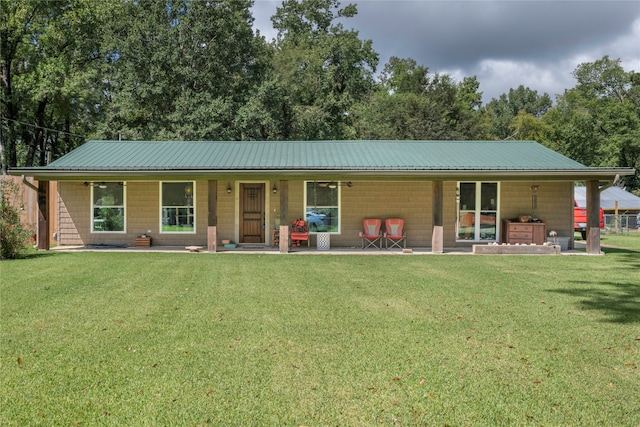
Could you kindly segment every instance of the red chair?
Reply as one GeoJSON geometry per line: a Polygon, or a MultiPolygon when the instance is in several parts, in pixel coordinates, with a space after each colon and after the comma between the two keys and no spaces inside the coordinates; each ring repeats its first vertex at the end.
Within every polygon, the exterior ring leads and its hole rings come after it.
{"type": "Polygon", "coordinates": [[[372,246],[377,248],[382,249],[382,220],[374,218],[363,219],[363,231],[359,232],[359,236],[361,237],[362,241],[362,248],[364,249],[372,246]]]}
{"type": "Polygon", "coordinates": [[[299,218],[293,221],[290,234],[290,238],[291,246],[301,246],[301,242],[307,240],[307,246],[310,247],[309,237],[308,226],[305,220],[299,218]]]}
{"type": "Polygon", "coordinates": [[[402,248],[406,248],[406,234],[404,230],[404,220],[400,218],[387,218],[385,221],[385,230],[384,235],[385,241],[385,245],[387,249],[395,247],[401,248],[400,244],[403,244],[402,248]],[[391,246],[388,244],[391,243],[391,246]]]}

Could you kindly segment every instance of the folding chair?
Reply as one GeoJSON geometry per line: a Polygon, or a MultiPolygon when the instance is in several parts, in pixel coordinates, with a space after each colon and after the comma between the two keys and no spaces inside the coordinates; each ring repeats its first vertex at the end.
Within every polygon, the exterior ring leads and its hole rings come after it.
{"type": "Polygon", "coordinates": [[[400,244],[402,244],[402,248],[406,248],[406,234],[404,230],[404,220],[400,218],[387,218],[385,221],[385,230],[384,235],[385,241],[385,245],[387,249],[395,247],[401,248],[400,244]]]}
{"type": "Polygon", "coordinates": [[[372,218],[368,219],[363,219],[363,231],[359,232],[359,236],[362,240],[362,248],[364,249],[372,246],[377,248],[382,249],[382,219],[377,219],[372,218]]]}
{"type": "Polygon", "coordinates": [[[308,248],[310,246],[308,226],[305,220],[299,218],[293,221],[290,234],[290,242],[291,246],[301,246],[301,242],[306,240],[308,248]]]}

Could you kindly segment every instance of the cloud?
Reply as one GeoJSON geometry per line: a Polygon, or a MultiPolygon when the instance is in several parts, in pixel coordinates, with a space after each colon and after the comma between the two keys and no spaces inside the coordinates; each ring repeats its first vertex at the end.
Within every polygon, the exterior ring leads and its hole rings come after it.
{"type": "MultiPolygon", "coordinates": [[[[640,71],[640,1],[559,0],[514,0],[492,1],[488,0],[446,1],[418,0],[354,0],[341,2],[343,6],[350,3],[357,3],[358,15],[342,22],[347,27],[358,31],[361,39],[372,39],[374,49],[380,54],[379,72],[391,56],[414,59],[432,72],[448,73],[459,81],[464,77],[476,75],[485,102],[520,85],[554,96],[575,85],[571,73],[581,62],[591,62],[608,55],[612,58],[620,58],[624,69],[640,71]]],[[[281,2],[259,1],[255,3],[254,12],[266,13],[270,9],[270,17],[281,2]]]]}
{"type": "Polygon", "coordinates": [[[254,19],[254,29],[260,30],[260,34],[270,41],[276,37],[277,33],[273,28],[273,25],[270,18],[275,14],[276,8],[280,6],[282,2],[270,0],[256,0],[252,8],[252,12],[254,19]]]}
{"type": "Polygon", "coordinates": [[[553,100],[556,95],[561,94],[565,89],[572,86],[570,74],[562,72],[567,68],[560,65],[550,66],[552,65],[541,66],[534,62],[499,60],[486,60],[480,62],[474,73],[481,83],[480,90],[491,96],[484,96],[485,101],[498,97],[503,93],[508,93],[509,89],[522,85],[536,91],[541,95],[547,92],[553,100]]]}
{"type": "Polygon", "coordinates": [[[548,60],[562,58],[567,52],[585,48],[594,44],[605,44],[619,36],[624,29],[629,29],[640,14],[638,3],[627,1],[445,1],[361,1],[357,1],[359,13],[353,20],[353,26],[360,31],[361,37],[372,39],[381,53],[399,50],[413,53],[444,68],[455,66],[466,68],[486,59],[548,60]]]}
{"type": "Polygon", "coordinates": [[[631,30],[631,32],[620,37],[611,44],[609,51],[610,51],[609,55],[613,58],[621,58],[622,66],[628,71],[632,70],[640,72],[640,17],[634,21],[631,30]]]}

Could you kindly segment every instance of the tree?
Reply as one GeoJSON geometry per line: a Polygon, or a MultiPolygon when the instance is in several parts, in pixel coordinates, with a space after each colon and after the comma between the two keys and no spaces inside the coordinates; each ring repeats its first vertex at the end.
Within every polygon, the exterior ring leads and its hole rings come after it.
{"type": "Polygon", "coordinates": [[[533,140],[546,145],[553,131],[553,127],[549,125],[542,120],[527,112],[520,110],[516,116],[512,120],[510,124],[510,129],[513,139],[520,140],[533,140]]]}
{"type": "Polygon", "coordinates": [[[0,146],[3,156],[3,171],[19,163],[28,166],[45,164],[47,151],[56,156],[80,144],[87,129],[82,119],[90,115],[97,96],[94,83],[98,76],[96,66],[99,62],[99,33],[103,8],[110,3],[105,1],[98,4],[90,0],[63,0],[55,1],[23,0],[1,0],[1,14],[0,32],[2,36],[0,65],[2,77],[1,125],[0,146]]]}
{"type": "Polygon", "coordinates": [[[180,86],[173,113],[169,118],[172,128],[176,129],[179,139],[239,139],[239,134],[235,124],[235,118],[238,111],[248,100],[253,89],[262,81],[267,64],[266,46],[261,38],[254,36],[250,11],[251,1],[228,0],[216,2],[185,2],[186,13],[181,17],[177,28],[179,44],[178,57],[179,71],[177,76],[180,86]]]}
{"type": "Polygon", "coordinates": [[[503,94],[497,99],[492,99],[486,106],[489,122],[489,131],[495,138],[502,139],[514,138],[512,131],[514,125],[513,121],[521,111],[539,119],[552,107],[552,101],[548,94],[539,95],[538,92],[527,87],[521,85],[515,89],[510,89],[508,94],[503,94]]]}
{"type": "Polygon", "coordinates": [[[574,70],[573,75],[577,82],[575,89],[586,99],[608,99],[623,102],[628,96],[629,89],[631,88],[631,74],[626,72],[620,65],[620,59],[610,59],[607,55],[602,58],[591,63],[582,63],[574,70]]]}
{"type": "Polygon", "coordinates": [[[111,10],[113,26],[108,29],[105,50],[111,52],[109,62],[105,68],[105,101],[102,106],[105,116],[98,133],[99,138],[113,138],[117,130],[128,139],[237,139],[240,134],[235,124],[236,115],[262,80],[267,66],[268,52],[264,39],[252,33],[251,0],[192,1],[184,0],[165,1],[142,0],[137,2],[126,2],[122,8],[111,10]]]}
{"type": "Polygon", "coordinates": [[[30,239],[35,234],[26,225],[21,222],[19,213],[18,206],[22,204],[21,196],[18,185],[14,181],[4,176],[0,178],[0,259],[12,259],[17,257],[22,253],[30,239]]]}
{"type": "Polygon", "coordinates": [[[606,56],[601,59],[590,63],[579,64],[573,74],[578,84],[559,97],[557,105],[542,118],[554,128],[551,146],[566,155],[589,166],[602,166],[631,167],[636,169],[636,175],[627,179],[626,185],[631,189],[640,188],[639,170],[640,166],[640,82],[635,71],[627,72],[621,67],[619,58],[613,60],[606,56]]]}
{"type": "Polygon", "coordinates": [[[286,94],[286,90],[274,79],[272,78],[265,81],[257,88],[253,92],[247,103],[240,108],[236,117],[236,125],[240,134],[240,140],[284,140],[283,130],[290,128],[291,113],[288,109],[288,104],[285,100],[286,94]]]}
{"type": "Polygon", "coordinates": [[[379,56],[372,50],[372,42],[359,40],[357,31],[345,29],[342,24],[334,22],[339,18],[350,18],[358,12],[353,4],[341,9],[338,0],[285,0],[272,18],[273,26],[279,31],[274,44],[273,74],[270,88],[276,88],[281,95],[280,105],[274,109],[280,112],[280,130],[276,133],[284,139],[342,139],[352,135],[350,113],[352,106],[367,95],[373,87],[373,75],[379,56]]]}
{"type": "Polygon", "coordinates": [[[448,74],[436,74],[430,77],[427,67],[417,65],[416,60],[393,57],[385,66],[378,89],[370,97],[353,110],[353,119],[358,137],[366,139],[477,139],[483,135],[483,118],[479,108],[481,104],[481,94],[478,90],[479,84],[475,77],[466,78],[458,84],[448,74]]]}
{"type": "Polygon", "coordinates": [[[411,93],[418,95],[425,93],[429,82],[429,69],[424,66],[419,66],[415,60],[411,58],[403,59],[392,56],[387,64],[385,65],[381,75],[380,83],[390,94],[411,93]]]}

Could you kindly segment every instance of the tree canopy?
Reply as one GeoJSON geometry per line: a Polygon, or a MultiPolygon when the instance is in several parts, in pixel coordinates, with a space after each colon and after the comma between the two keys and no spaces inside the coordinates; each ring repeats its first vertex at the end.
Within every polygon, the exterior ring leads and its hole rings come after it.
{"type": "MultiPolygon", "coordinates": [[[[482,105],[481,83],[472,75],[457,81],[446,73],[430,73],[429,67],[410,58],[393,57],[377,72],[379,57],[371,40],[364,40],[347,24],[358,12],[355,4],[342,5],[338,0],[284,0],[271,19],[278,36],[269,42],[253,28],[252,0],[101,0],[0,0],[0,114],[0,150],[3,174],[9,167],[43,165],[90,139],[175,140],[452,139],[534,139],[586,165],[640,167],[640,73],[623,70],[619,59],[604,58],[577,66],[573,73],[576,84],[554,99],[521,85],[482,105]]],[[[638,190],[640,181],[638,173],[625,184],[638,190]]]]}
{"type": "Polygon", "coordinates": [[[633,189],[640,189],[640,76],[633,71],[627,72],[621,67],[619,59],[611,59],[607,56],[594,62],[580,64],[573,73],[577,83],[575,87],[567,90],[558,98],[557,103],[542,119],[550,128],[548,143],[554,149],[586,165],[593,166],[609,166],[632,167],[636,169],[636,176],[627,179],[626,184],[633,189]]]}

